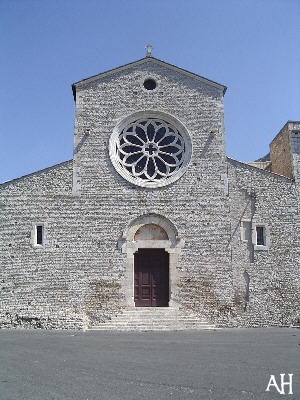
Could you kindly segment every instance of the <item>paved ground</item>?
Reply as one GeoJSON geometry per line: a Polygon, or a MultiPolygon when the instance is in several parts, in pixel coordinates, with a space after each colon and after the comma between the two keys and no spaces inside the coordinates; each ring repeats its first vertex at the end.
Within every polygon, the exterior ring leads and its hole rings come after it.
{"type": "Polygon", "coordinates": [[[22,331],[4,330],[0,331],[0,400],[133,400],[156,399],[200,400],[291,399],[300,399],[300,329],[230,329],[226,330],[191,332],[158,332],[130,333],[43,331],[22,331]],[[273,386],[270,392],[264,392],[273,373],[280,384],[280,373],[293,373],[293,395],[280,395],[273,386]]]}

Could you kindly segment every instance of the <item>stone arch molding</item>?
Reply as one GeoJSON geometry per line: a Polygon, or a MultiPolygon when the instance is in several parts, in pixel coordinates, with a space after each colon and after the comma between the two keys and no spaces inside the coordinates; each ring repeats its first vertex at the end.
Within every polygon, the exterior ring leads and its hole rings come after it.
{"type": "Polygon", "coordinates": [[[153,213],[149,214],[143,215],[136,218],[132,221],[130,223],[124,232],[123,239],[127,242],[134,242],[135,235],[140,228],[145,225],[151,225],[149,224],[157,225],[163,229],[166,233],[169,239],[171,247],[174,247],[179,244],[180,239],[179,238],[177,229],[173,223],[168,219],[164,216],[153,213]]]}
{"type": "Polygon", "coordinates": [[[127,255],[125,262],[125,278],[124,282],[125,304],[126,307],[135,307],[134,300],[134,255],[138,250],[140,248],[162,248],[169,253],[169,307],[178,307],[178,282],[179,278],[178,263],[181,250],[184,246],[184,240],[179,238],[176,226],[167,218],[161,215],[153,213],[140,216],[131,221],[125,230],[122,238],[119,242],[119,247],[123,253],[127,255]],[[162,239],[154,240],[135,240],[135,236],[139,229],[147,225],[155,225],[161,228],[167,235],[167,240],[162,239]]]}

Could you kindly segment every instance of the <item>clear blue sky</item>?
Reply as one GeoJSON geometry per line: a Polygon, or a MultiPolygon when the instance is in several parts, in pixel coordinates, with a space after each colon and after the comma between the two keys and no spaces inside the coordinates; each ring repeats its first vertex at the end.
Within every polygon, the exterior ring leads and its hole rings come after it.
{"type": "Polygon", "coordinates": [[[144,47],[146,43],[154,44],[153,55],[161,59],[228,86],[225,98],[225,117],[227,154],[233,158],[246,161],[253,160],[267,153],[269,143],[287,120],[300,120],[300,0],[0,0],[0,68],[1,76],[0,99],[0,183],[72,158],[74,111],[71,83],[143,57],[145,53],[144,47]]]}

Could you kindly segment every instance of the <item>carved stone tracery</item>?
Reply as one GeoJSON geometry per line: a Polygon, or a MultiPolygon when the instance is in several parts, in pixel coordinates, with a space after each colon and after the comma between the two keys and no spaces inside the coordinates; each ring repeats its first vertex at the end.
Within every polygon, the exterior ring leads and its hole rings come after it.
{"type": "Polygon", "coordinates": [[[151,112],[147,113],[141,113],[142,118],[127,120],[120,126],[116,128],[111,138],[110,147],[110,154],[112,162],[118,172],[126,179],[131,182],[140,186],[149,187],[157,187],[164,186],[178,179],[184,172],[190,159],[191,153],[191,144],[189,136],[183,126],[173,118],[171,122],[151,112]]]}

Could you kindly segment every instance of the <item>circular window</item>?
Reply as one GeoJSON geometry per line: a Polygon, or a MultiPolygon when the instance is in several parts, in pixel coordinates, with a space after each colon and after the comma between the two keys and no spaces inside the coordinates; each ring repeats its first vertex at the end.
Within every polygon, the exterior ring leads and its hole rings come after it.
{"type": "Polygon", "coordinates": [[[151,79],[147,79],[145,80],[143,85],[145,89],[149,90],[153,90],[155,89],[157,85],[155,80],[151,79]]]}
{"type": "Polygon", "coordinates": [[[184,173],[191,156],[191,145],[189,137],[184,127],[180,123],[175,124],[164,119],[149,116],[148,118],[141,118],[132,120],[115,129],[110,142],[110,154],[112,162],[118,172],[126,179],[131,182],[140,186],[149,187],[157,187],[164,186],[176,180],[184,173]]]}

